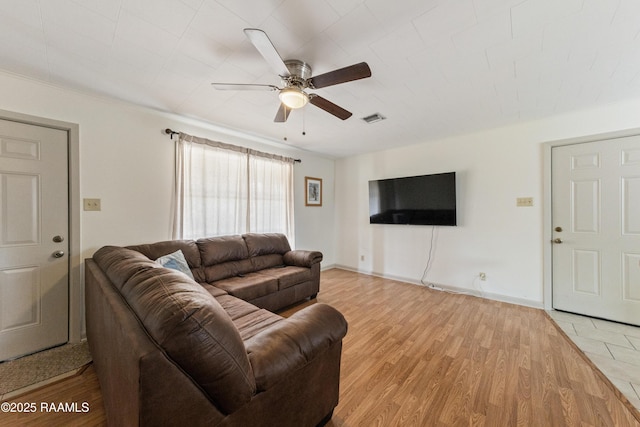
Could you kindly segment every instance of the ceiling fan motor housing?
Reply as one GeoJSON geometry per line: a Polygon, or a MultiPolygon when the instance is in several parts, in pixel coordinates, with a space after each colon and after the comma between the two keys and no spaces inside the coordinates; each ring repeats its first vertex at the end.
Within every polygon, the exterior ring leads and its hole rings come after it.
{"type": "Polygon", "coordinates": [[[286,84],[291,87],[291,85],[299,87],[301,89],[308,87],[306,80],[311,77],[312,73],[312,68],[306,63],[299,60],[294,59],[290,60],[285,60],[284,62],[290,73],[290,76],[281,76],[286,84]]]}

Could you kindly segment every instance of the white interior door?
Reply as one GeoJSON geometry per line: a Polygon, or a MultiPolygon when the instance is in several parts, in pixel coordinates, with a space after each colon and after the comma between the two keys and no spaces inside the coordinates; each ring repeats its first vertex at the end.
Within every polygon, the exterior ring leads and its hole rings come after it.
{"type": "Polygon", "coordinates": [[[0,120],[0,361],[10,359],[68,342],[68,294],[69,290],[68,239],[68,140],[66,131],[8,121],[0,120]]]}
{"type": "Polygon", "coordinates": [[[552,149],[553,299],[553,308],[631,324],[640,325],[640,136],[635,136],[587,143],[556,147],[552,149]]]}

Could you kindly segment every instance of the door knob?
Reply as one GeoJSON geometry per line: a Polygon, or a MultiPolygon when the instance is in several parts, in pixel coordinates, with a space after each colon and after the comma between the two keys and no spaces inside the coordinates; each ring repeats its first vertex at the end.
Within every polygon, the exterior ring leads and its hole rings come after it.
{"type": "Polygon", "coordinates": [[[64,256],[64,251],[60,250],[56,251],[51,255],[56,258],[60,258],[64,256]]]}
{"type": "Polygon", "coordinates": [[[558,238],[554,238],[552,242],[556,244],[561,244],[562,242],[563,244],[562,239],[558,238]]]}
{"type": "Polygon", "coordinates": [[[562,227],[558,226],[556,228],[555,226],[555,231],[557,232],[561,232],[563,231],[562,227]]]}
{"type": "Polygon", "coordinates": [[[52,242],[59,243],[64,241],[64,237],[60,236],[61,235],[57,235],[55,236],[54,236],[52,240],[54,241],[52,242]]]}

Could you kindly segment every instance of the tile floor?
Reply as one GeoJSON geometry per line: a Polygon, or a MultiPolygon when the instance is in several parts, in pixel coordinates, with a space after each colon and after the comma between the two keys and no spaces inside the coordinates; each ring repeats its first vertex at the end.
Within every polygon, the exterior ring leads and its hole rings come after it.
{"type": "Polygon", "coordinates": [[[550,311],[549,314],[564,331],[590,359],[628,399],[636,408],[640,409],[640,327],[636,327],[598,319],[557,311],[550,311]]]}

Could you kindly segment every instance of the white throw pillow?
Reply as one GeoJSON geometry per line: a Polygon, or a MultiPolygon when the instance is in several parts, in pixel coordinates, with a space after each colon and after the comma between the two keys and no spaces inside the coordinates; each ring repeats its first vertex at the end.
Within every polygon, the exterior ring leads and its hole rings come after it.
{"type": "Polygon", "coordinates": [[[163,256],[155,260],[159,263],[159,264],[166,268],[174,269],[183,273],[193,280],[195,280],[182,251],[178,249],[176,252],[163,256]]]}

